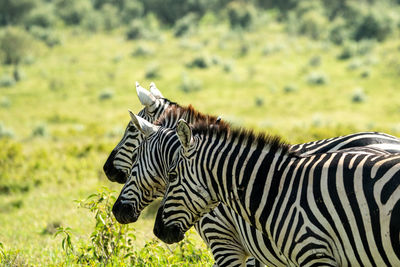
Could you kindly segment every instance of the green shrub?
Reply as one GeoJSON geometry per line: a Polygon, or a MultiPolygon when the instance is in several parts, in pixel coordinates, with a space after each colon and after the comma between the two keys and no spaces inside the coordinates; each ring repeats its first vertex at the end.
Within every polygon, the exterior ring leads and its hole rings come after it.
{"type": "Polygon", "coordinates": [[[358,88],[354,89],[351,100],[352,100],[353,103],[361,103],[366,101],[367,97],[363,89],[361,88],[358,88]]]}
{"type": "Polygon", "coordinates": [[[368,70],[363,70],[360,75],[362,78],[367,78],[371,75],[371,71],[367,69],[368,70]]]}
{"type": "Polygon", "coordinates": [[[202,84],[201,80],[199,80],[189,77],[185,72],[182,76],[182,82],[180,88],[183,92],[188,93],[198,91],[202,89],[202,84]]]}
{"type": "Polygon", "coordinates": [[[72,233],[70,228],[60,227],[54,236],[62,235],[62,240],[61,245],[63,250],[67,257],[65,261],[73,261],[69,263],[92,265],[94,263],[98,264],[101,263],[107,266],[107,263],[116,261],[119,262],[119,258],[123,259],[131,256],[133,254],[130,251],[132,243],[135,238],[133,234],[128,232],[128,225],[122,225],[117,223],[112,213],[112,205],[116,200],[109,189],[104,188],[103,190],[91,195],[85,200],[79,202],[79,206],[89,210],[94,214],[95,224],[92,234],[90,236],[90,243],[83,242],[78,245],[72,243],[72,233]]]}
{"type": "Polygon", "coordinates": [[[42,123],[40,124],[39,124],[34,128],[32,132],[32,136],[37,137],[44,137],[48,136],[48,132],[47,125],[43,123],[42,123]]]}
{"type": "Polygon", "coordinates": [[[36,59],[33,55],[29,54],[23,58],[22,63],[26,65],[31,65],[35,63],[36,59]]]}
{"type": "Polygon", "coordinates": [[[17,82],[26,78],[26,75],[24,71],[17,67],[15,69],[14,67],[13,76],[15,81],[17,82]]]}
{"type": "Polygon", "coordinates": [[[232,70],[234,69],[234,62],[231,60],[225,60],[223,63],[223,68],[224,72],[228,73],[233,71],[232,70]]]}
{"type": "Polygon", "coordinates": [[[142,18],[144,14],[144,9],[143,5],[140,1],[134,0],[129,0],[131,1],[126,1],[124,7],[121,12],[121,20],[126,24],[133,20],[136,20],[142,18]]]}
{"type": "Polygon", "coordinates": [[[119,224],[115,219],[112,213],[112,206],[116,200],[111,190],[104,188],[97,193],[91,195],[85,200],[79,202],[80,207],[90,210],[94,215],[94,226],[91,234],[89,240],[82,240],[78,243],[73,242],[73,234],[72,229],[65,227],[60,227],[55,235],[61,237],[61,246],[65,255],[63,265],[108,266],[169,266],[196,265],[200,262],[209,262],[213,260],[207,250],[199,249],[194,246],[189,236],[177,245],[171,245],[171,248],[157,239],[147,242],[143,248],[135,248],[134,243],[136,237],[132,228],[132,224],[119,224]]]}
{"type": "Polygon", "coordinates": [[[256,97],[255,100],[255,106],[260,107],[264,105],[264,99],[260,97],[256,97]]]}
{"type": "Polygon", "coordinates": [[[318,55],[316,56],[311,57],[308,63],[309,65],[313,67],[317,67],[321,65],[322,60],[321,56],[318,55]]]}
{"type": "Polygon", "coordinates": [[[185,35],[191,31],[196,26],[197,26],[198,17],[194,14],[190,13],[180,19],[175,23],[174,30],[174,34],[176,37],[180,37],[185,35]]]}
{"type": "Polygon", "coordinates": [[[304,35],[316,40],[327,38],[328,20],[324,13],[324,9],[321,1],[315,0],[309,1],[305,0],[303,1],[299,1],[298,6],[293,11],[289,12],[287,22],[287,29],[289,33],[293,34],[297,34],[304,35]]]}
{"type": "Polygon", "coordinates": [[[343,45],[342,50],[338,55],[337,58],[341,60],[345,60],[350,58],[356,55],[357,53],[357,47],[355,43],[351,42],[348,42],[343,45]]]}
{"type": "Polygon", "coordinates": [[[143,38],[147,36],[147,30],[145,25],[142,20],[133,20],[130,24],[127,30],[126,34],[126,38],[129,40],[134,40],[143,38]]]}
{"type": "Polygon", "coordinates": [[[298,87],[296,85],[292,84],[288,84],[284,86],[284,92],[287,93],[292,93],[298,91],[298,87]]]}
{"type": "Polygon", "coordinates": [[[99,93],[98,99],[101,100],[106,100],[110,99],[114,96],[114,92],[110,89],[106,88],[108,89],[105,89],[99,93]]]}
{"type": "Polygon", "coordinates": [[[312,85],[323,85],[327,83],[328,82],[328,78],[327,75],[321,72],[313,72],[309,74],[307,78],[307,82],[312,85]]]}
{"type": "Polygon", "coordinates": [[[34,9],[28,14],[24,20],[24,25],[28,28],[32,27],[33,26],[38,26],[44,28],[52,27],[56,22],[57,20],[53,6],[49,4],[45,5],[41,5],[41,6],[34,9]]]}
{"type": "MultiPolygon", "coordinates": [[[[0,138],[13,138],[14,136],[14,132],[10,129],[6,128],[3,124],[3,123],[0,122],[0,138]]],[[[0,161],[1,163],[1,159],[0,161]]]]}
{"type": "Polygon", "coordinates": [[[136,49],[132,52],[132,56],[136,57],[140,57],[152,55],[154,52],[150,47],[146,46],[141,44],[142,45],[138,45],[136,49]]]}
{"type": "Polygon", "coordinates": [[[109,31],[117,27],[120,23],[120,21],[118,13],[118,9],[111,4],[106,4],[102,7],[101,12],[101,13],[103,17],[103,24],[104,29],[109,31]]]}
{"type": "Polygon", "coordinates": [[[357,41],[365,39],[375,39],[379,41],[385,40],[389,35],[393,33],[395,26],[395,22],[392,17],[387,14],[387,12],[382,12],[383,10],[379,9],[377,10],[373,10],[360,19],[359,23],[355,27],[353,38],[357,41]]]}
{"type": "Polygon", "coordinates": [[[210,57],[205,55],[198,55],[200,56],[196,56],[193,60],[186,64],[187,67],[190,68],[199,68],[203,69],[208,68],[212,65],[212,61],[210,57]]]}
{"type": "Polygon", "coordinates": [[[325,38],[328,25],[328,21],[324,15],[317,11],[310,11],[306,13],[305,13],[303,17],[300,19],[298,27],[298,33],[309,37],[315,40],[317,40],[325,38]]]}
{"type": "Polygon", "coordinates": [[[55,2],[55,6],[56,12],[61,19],[68,25],[76,25],[81,23],[83,19],[86,15],[92,8],[90,1],[86,0],[56,0],[55,2]]]}
{"type": "Polygon", "coordinates": [[[144,6],[144,10],[149,13],[154,13],[155,15],[163,24],[174,25],[176,21],[190,13],[196,14],[200,19],[206,11],[210,10],[214,11],[216,9],[212,9],[218,4],[218,1],[212,0],[191,1],[181,0],[141,0],[144,6]]]}
{"type": "Polygon", "coordinates": [[[0,25],[3,25],[16,24],[24,20],[25,16],[33,9],[37,6],[39,1],[37,0],[3,0],[1,1],[0,2],[0,25]]]}
{"type": "Polygon", "coordinates": [[[363,66],[363,63],[361,59],[357,58],[353,59],[347,66],[347,69],[350,70],[354,70],[359,68],[363,66]]]}
{"type": "Polygon", "coordinates": [[[2,97],[0,100],[0,107],[3,108],[7,108],[11,107],[12,103],[10,99],[7,97],[2,97]]]}
{"type": "Polygon", "coordinates": [[[35,38],[44,42],[48,47],[52,47],[61,44],[61,40],[57,34],[52,30],[48,28],[44,28],[39,26],[34,26],[29,29],[31,35],[35,38]]]}
{"type": "Polygon", "coordinates": [[[279,45],[275,44],[267,44],[263,47],[262,54],[264,55],[268,55],[279,52],[283,49],[283,47],[279,45]]]}
{"type": "Polygon", "coordinates": [[[256,16],[256,11],[253,5],[245,2],[243,1],[233,1],[226,6],[227,10],[229,21],[231,28],[244,28],[244,29],[248,28],[254,23],[256,16]]]}
{"type": "Polygon", "coordinates": [[[90,32],[97,32],[104,29],[104,19],[100,11],[95,10],[91,10],[93,11],[88,12],[84,18],[83,19],[81,23],[84,29],[90,32]]]}
{"type": "Polygon", "coordinates": [[[159,64],[153,62],[147,66],[145,74],[145,78],[149,79],[153,79],[158,78],[161,76],[160,73],[160,69],[159,64]]]}
{"type": "Polygon", "coordinates": [[[329,40],[335,44],[339,45],[343,44],[346,40],[350,39],[350,31],[348,25],[347,25],[345,20],[341,18],[334,20],[331,24],[331,26],[329,32],[329,40]]]}
{"type": "Polygon", "coordinates": [[[3,74],[0,78],[0,87],[10,87],[14,86],[16,82],[14,78],[10,75],[6,74],[3,74]]]}
{"type": "Polygon", "coordinates": [[[0,53],[3,58],[3,62],[6,64],[17,64],[21,62],[24,57],[28,54],[28,52],[32,51],[32,44],[31,39],[29,35],[25,30],[15,27],[8,27],[0,32],[0,53]]]}
{"type": "Polygon", "coordinates": [[[346,42],[342,47],[342,51],[338,54],[337,58],[341,60],[345,60],[351,58],[355,56],[363,56],[369,53],[373,50],[375,44],[373,41],[369,40],[362,40],[364,41],[356,42],[346,42]]]}

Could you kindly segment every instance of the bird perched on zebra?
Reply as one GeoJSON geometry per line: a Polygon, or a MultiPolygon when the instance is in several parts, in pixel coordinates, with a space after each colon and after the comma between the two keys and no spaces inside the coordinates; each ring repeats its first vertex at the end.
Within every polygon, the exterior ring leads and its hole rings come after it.
{"type": "Polygon", "coordinates": [[[169,154],[167,143],[180,142],[181,146],[175,157],[167,165],[169,180],[168,188],[157,215],[154,232],[160,239],[168,243],[173,243],[181,240],[184,234],[201,216],[214,208],[221,202],[232,209],[245,220],[267,236],[281,258],[287,265],[304,266],[318,265],[333,266],[347,266],[351,265],[372,266],[380,265],[400,267],[400,155],[379,155],[372,153],[352,153],[340,151],[302,156],[290,151],[290,147],[277,137],[261,134],[257,135],[248,130],[231,128],[222,124],[210,125],[200,121],[191,127],[185,121],[180,120],[175,130],[151,125],[144,121],[139,121],[146,130],[148,137],[142,144],[149,151],[155,151],[153,144],[158,143],[159,156],[169,154]]]}
{"type": "MultiPolygon", "coordinates": [[[[231,210],[222,205],[221,206],[202,218],[197,225],[197,230],[205,241],[209,244],[217,261],[222,265],[226,263],[231,265],[234,258],[242,260],[248,255],[254,255],[261,254],[257,250],[259,245],[251,243],[258,239],[263,239],[262,235],[253,229],[240,218],[231,210]],[[247,233],[244,236],[239,233],[247,233]],[[225,259],[223,261],[217,259],[225,259]]],[[[127,170],[131,167],[128,162],[131,157],[130,153],[134,150],[138,143],[137,137],[139,131],[134,131],[129,124],[123,138],[119,144],[113,151],[104,167],[107,174],[116,173],[115,171],[107,171],[111,166],[118,167],[122,170],[128,166],[127,170]],[[122,155],[122,159],[118,159],[118,155],[122,155]],[[124,164],[119,166],[120,161],[124,164]]],[[[379,133],[360,133],[357,135],[350,135],[343,139],[343,146],[350,147],[362,141],[364,145],[368,145],[369,140],[371,144],[378,143],[390,143],[394,144],[399,141],[394,137],[379,133]]],[[[338,140],[327,140],[326,144],[322,142],[318,144],[321,150],[325,149],[341,149],[338,140]]],[[[293,146],[294,150],[300,148],[304,151],[303,145],[314,149],[318,146],[309,144],[293,146]]],[[[149,113],[144,108],[140,113],[149,113]]],[[[165,105],[156,105],[164,109],[165,105]]],[[[177,106],[174,102],[171,106],[177,106]]],[[[263,259],[262,255],[257,257],[263,259]]],[[[264,258],[264,262],[267,262],[264,258]]]]}

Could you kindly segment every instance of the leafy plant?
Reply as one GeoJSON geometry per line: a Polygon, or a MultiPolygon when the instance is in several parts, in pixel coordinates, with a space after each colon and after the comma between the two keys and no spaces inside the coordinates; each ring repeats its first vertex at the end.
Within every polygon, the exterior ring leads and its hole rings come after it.
{"type": "Polygon", "coordinates": [[[61,244],[62,248],[69,260],[79,264],[101,263],[105,266],[112,261],[129,257],[131,255],[130,248],[132,247],[135,237],[133,233],[129,231],[129,226],[117,223],[112,213],[112,204],[116,200],[109,189],[103,187],[103,190],[91,195],[85,200],[78,202],[80,207],[86,208],[94,214],[95,224],[93,231],[90,236],[89,243],[81,242],[78,246],[73,244],[72,239],[72,229],[60,227],[55,235],[63,235],[61,244]]]}
{"type": "Polygon", "coordinates": [[[95,224],[89,240],[82,240],[78,243],[73,243],[73,232],[71,228],[59,227],[55,236],[61,236],[61,247],[65,254],[65,265],[72,265],[76,264],[94,266],[92,265],[113,266],[119,265],[140,266],[156,266],[191,264],[195,264],[200,261],[209,263],[212,259],[208,251],[201,248],[196,248],[189,236],[178,244],[169,246],[157,239],[154,239],[146,243],[143,248],[135,250],[134,241],[136,237],[133,230],[130,225],[117,223],[112,213],[112,206],[116,199],[113,195],[113,192],[106,187],[82,201],[78,201],[80,207],[87,209],[94,214],[95,224]]]}

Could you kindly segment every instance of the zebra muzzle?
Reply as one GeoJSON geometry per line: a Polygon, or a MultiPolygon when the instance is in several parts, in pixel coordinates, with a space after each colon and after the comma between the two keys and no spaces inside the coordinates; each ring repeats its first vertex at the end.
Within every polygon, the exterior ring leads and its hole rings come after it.
{"type": "Polygon", "coordinates": [[[180,228],[178,224],[173,224],[168,226],[163,224],[162,215],[163,211],[162,207],[160,207],[157,213],[156,220],[154,225],[153,232],[159,239],[168,244],[171,244],[179,242],[183,240],[185,232],[180,228]]]}
{"type": "Polygon", "coordinates": [[[133,205],[128,203],[122,203],[121,201],[117,200],[114,205],[112,209],[112,211],[117,221],[122,224],[126,224],[136,222],[140,214],[134,212],[133,205]]]}

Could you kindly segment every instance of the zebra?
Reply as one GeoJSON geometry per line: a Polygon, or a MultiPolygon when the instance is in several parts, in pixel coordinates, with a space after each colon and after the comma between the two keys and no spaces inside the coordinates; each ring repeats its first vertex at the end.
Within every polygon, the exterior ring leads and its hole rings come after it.
{"type": "MultiPolygon", "coordinates": [[[[301,144],[291,146],[291,150],[305,155],[323,152],[335,151],[347,148],[360,147],[375,149],[381,149],[391,153],[400,153],[400,140],[393,136],[384,133],[374,132],[361,132],[353,134],[327,139],[301,144]]],[[[130,120],[125,130],[123,137],[117,145],[112,151],[104,164],[103,169],[108,179],[113,182],[124,184],[126,181],[132,166],[132,152],[139,144],[143,138],[143,134],[135,128],[130,120]]],[[[164,97],[160,91],[153,82],[150,85],[150,92],[142,87],[136,81],[136,89],[140,102],[144,107],[137,115],[150,122],[154,122],[161,117],[162,114],[171,108],[178,108],[182,106],[164,97]]]]}
{"type": "MultiPolygon", "coordinates": [[[[261,262],[250,256],[251,254],[244,245],[238,234],[237,227],[226,214],[229,214],[227,208],[222,206],[205,216],[194,226],[197,232],[211,250],[213,254],[215,261],[218,266],[234,266],[234,261],[246,262],[246,266],[265,266],[261,262]],[[229,245],[219,243],[224,239],[229,245]],[[247,261],[243,260],[248,257],[247,261]]],[[[142,140],[144,136],[141,132],[136,129],[131,122],[129,122],[123,137],[116,147],[111,152],[103,167],[105,174],[111,182],[125,183],[132,164],[132,159],[134,156],[134,151],[142,140]]],[[[182,113],[189,110],[192,115],[198,115],[195,119],[201,117],[201,115],[189,107],[182,107],[176,103],[164,98],[162,94],[157,88],[154,83],[150,83],[150,92],[146,90],[136,82],[136,89],[140,101],[145,107],[138,113],[151,121],[155,121],[166,111],[170,108],[182,109],[182,113]]],[[[216,117],[215,122],[217,123],[220,119],[216,117]]]]}
{"type": "MultiPolygon", "coordinates": [[[[365,266],[400,266],[400,154],[351,153],[340,151],[302,156],[290,150],[290,146],[282,141],[279,137],[260,134],[241,128],[234,129],[223,124],[211,125],[200,121],[191,127],[183,120],[179,120],[176,130],[160,127],[149,128],[146,124],[148,139],[141,144],[151,149],[153,144],[158,143],[158,147],[168,147],[167,143],[179,141],[181,145],[176,157],[170,161],[168,172],[169,184],[156,218],[154,234],[166,243],[174,243],[180,241],[187,230],[205,213],[213,209],[221,202],[232,209],[245,220],[269,238],[271,247],[285,265],[296,266],[348,266],[352,265],[365,266]]],[[[264,254],[270,253],[267,249],[264,254]]]]}
{"type": "MultiPolygon", "coordinates": [[[[133,151],[143,139],[143,135],[138,131],[130,121],[125,130],[123,137],[117,145],[112,151],[108,157],[103,167],[103,169],[107,177],[110,181],[122,184],[126,182],[130,170],[132,166],[132,157],[133,151]]],[[[139,100],[144,107],[138,114],[141,117],[149,121],[153,122],[157,119],[168,109],[179,105],[176,103],[165,98],[153,82],[150,85],[150,91],[148,91],[141,86],[137,81],[136,84],[136,89],[139,100]]]]}
{"type": "MultiPolygon", "coordinates": [[[[218,249],[213,249],[213,244],[211,246],[214,257],[217,262],[217,257],[229,260],[227,251],[234,251],[236,249],[245,247],[249,254],[255,256],[269,266],[278,266],[283,263],[273,264],[267,258],[278,258],[275,254],[266,258],[261,252],[260,246],[257,243],[262,243],[261,247],[268,246],[268,239],[253,228],[241,218],[238,218],[236,214],[231,210],[222,205],[220,205],[209,214],[203,217],[196,225],[201,227],[203,231],[198,231],[207,244],[213,243],[216,248],[218,243],[218,249]],[[205,237],[205,232],[210,238],[205,237]],[[226,246],[233,245],[235,245],[230,248],[226,246]],[[221,236],[221,231],[225,234],[221,236]],[[223,225],[220,221],[224,221],[223,225]],[[239,240],[234,242],[231,240],[239,240]],[[258,240],[256,243],[253,240],[258,240]],[[231,236],[228,235],[233,232],[231,236]]],[[[148,189],[133,181],[131,184],[127,183],[121,192],[120,196],[115,205],[120,208],[114,209],[115,217],[122,222],[128,222],[136,220],[140,210],[141,210],[147,205],[149,201],[142,201],[143,196],[135,196],[135,194],[139,194],[144,192],[144,195],[151,195],[155,188],[159,189],[167,183],[166,179],[159,177],[159,181],[154,181],[155,177],[154,173],[161,172],[153,169],[151,174],[147,180],[142,183],[150,188],[148,189]],[[131,219],[132,214],[136,214],[131,219]],[[121,208],[125,205],[126,209],[121,208]]],[[[368,148],[358,148],[366,153],[388,153],[378,149],[368,148]]],[[[379,142],[382,143],[391,141],[395,144],[397,138],[382,134],[383,139],[379,142]]],[[[357,143],[354,139],[357,135],[353,135],[345,139],[343,146],[347,146],[353,142],[357,143]]],[[[359,133],[363,136],[360,140],[369,138],[370,140],[374,140],[372,137],[375,133],[359,133]]],[[[334,149],[338,144],[332,147],[332,140],[326,140],[331,143],[320,149],[334,149]]],[[[236,253],[236,258],[241,255],[247,255],[242,253],[236,253]]],[[[173,148],[172,150],[176,150],[175,146],[176,142],[171,144],[173,148]]],[[[146,166],[147,170],[154,167],[151,163],[150,166],[146,166]]],[[[146,129],[138,129],[142,132],[146,132],[146,129]]],[[[133,175],[137,175],[135,170],[133,175]]],[[[168,115],[167,118],[173,117],[168,115]]],[[[145,174],[140,177],[144,178],[145,174]]],[[[136,126],[139,123],[135,122],[136,126]]],[[[381,136],[374,136],[376,138],[381,136]]]]}

